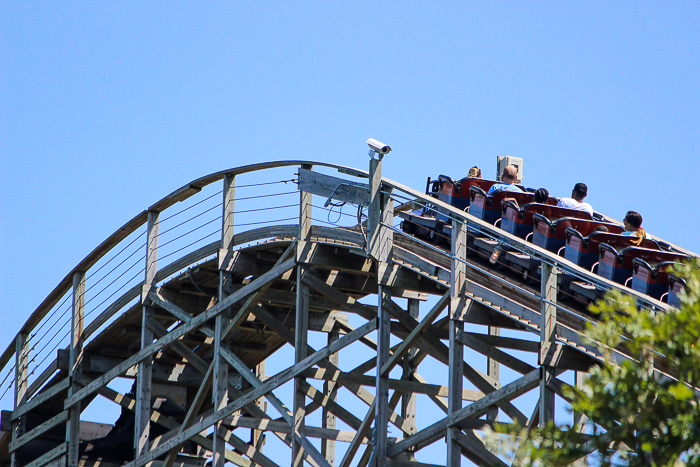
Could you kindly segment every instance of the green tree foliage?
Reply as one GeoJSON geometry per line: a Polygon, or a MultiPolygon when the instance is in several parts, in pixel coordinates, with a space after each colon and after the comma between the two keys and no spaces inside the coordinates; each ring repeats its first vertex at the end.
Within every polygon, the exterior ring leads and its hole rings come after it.
{"type": "Polygon", "coordinates": [[[649,466],[700,465],[700,391],[693,388],[700,388],[700,261],[695,260],[678,268],[677,273],[687,280],[687,292],[683,295],[681,307],[664,313],[655,313],[637,307],[633,298],[614,290],[590,309],[600,315],[600,323],[589,327],[587,335],[604,356],[605,364],[592,368],[583,388],[569,390],[567,395],[574,411],[584,414],[593,425],[593,433],[583,436],[576,427],[548,425],[528,431],[517,427],[506,429],[499,435],[491,435],[488,439],[499,441],[501,454],[510,455],[516,465],[567,465],[596,448],[595,464],[603,465],[649,466]],[[633,361],[625,361],[618,365],[613,363],[610,349],[623,344],[631,354],[639,357],[633,361]],[[673,377],[659,377],[659,373],[652,371],[654,362],[663,368],[664,373],[673,377]]]}

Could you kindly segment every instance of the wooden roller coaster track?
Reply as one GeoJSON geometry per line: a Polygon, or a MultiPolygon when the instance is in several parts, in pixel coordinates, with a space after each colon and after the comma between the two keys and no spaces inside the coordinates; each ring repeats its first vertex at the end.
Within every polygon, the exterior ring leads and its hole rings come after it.
{"type": "MultiPolygon", "coordinates": [[[[369,171],[309,161],[287,161],[247,166],[216,173],[187,184],[134,217],[77,265],[33,312],[1,356],[3,407],[0,458],[3,465],[134,465],[229,465],[273,467],[306,463],[315,467],[383,465],[418,467],[429,465],[504,465],[483,443],[482,428],[515,421],[532,427],[556,418],[567,385],[575,385],[600,356],[583,341],[581,332],[590,320],[585,303],[562,295],[559,286],[563,274],[598,290],[621,288],[651,310],[666,310],[668,305],[601,278],[561,258],[412,189],[381,177],[381,160],[372,160],[369,171]],[[428,203],[452,219],[451,247],[444,250],[403,233],[395,227],[398,211],[428,203]],[[539,262],[537,279],[493,267],[468,247],[477,234],[539,262]],[[245,180],[256,180],[269,172],[294,178],[293,204],[261,206],[265,195],[241,196],[245,180]],[[163,227],[167,218],[196,210],[214,213],[215,233],[189,243],[163,227]],[[240,222],[248,212],[291,208],[293,221],[285,223],[269,217],[240,222]],[[134,250],[137,275],[119,272],[130,261],[119,259],[134,250]],[[321,222],[311,215],[317,212],[338,217],[339,222],[321,222]],[[108,298],[97,297],[101,281],[108,298]],[[341,204],[358,212],[348,217],[341,204]],[[86,413],[105,416],[88,422],[86,413]],[[240,209],[244,199],[256,209],[240,209]]],[[[195,214],[186,220],[200,224],[182,236],[204,227],[195,214]]],[[[620,348],[612,354],[619,360],[631,358],[620,348]]]]}

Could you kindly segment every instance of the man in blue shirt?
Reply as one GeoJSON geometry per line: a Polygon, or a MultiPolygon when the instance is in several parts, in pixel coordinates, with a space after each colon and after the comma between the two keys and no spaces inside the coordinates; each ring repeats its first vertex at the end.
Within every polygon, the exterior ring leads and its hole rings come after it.
{"type": "Polygon", "coordinates": [[[517,176],[517,171],[516,167],[512,165],[509,165],[504,168],[501,178],[501,183],[497,183],[491,186],[491,187],[486,195],[491,195],[499,191],[504,191],[523,192],[523,190],[518,187],[514,184],[516,180],[517,176]]]}

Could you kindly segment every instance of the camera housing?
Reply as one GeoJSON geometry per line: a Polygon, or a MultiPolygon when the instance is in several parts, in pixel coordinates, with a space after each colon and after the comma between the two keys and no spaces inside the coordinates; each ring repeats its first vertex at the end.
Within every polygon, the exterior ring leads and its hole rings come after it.
{"type": "Polygon", "coordinates": [[[372,138],[371,138],[366,141],[371,150],[383,155],[387,154],[391,151],[391,147],[372,138]]]}

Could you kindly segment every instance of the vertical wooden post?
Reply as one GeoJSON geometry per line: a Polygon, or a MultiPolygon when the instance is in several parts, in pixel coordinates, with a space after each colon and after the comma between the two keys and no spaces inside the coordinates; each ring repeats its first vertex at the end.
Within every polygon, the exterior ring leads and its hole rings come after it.
{"type": "MultiPolygon", "coordinates": [[[[225,310],[215,318],[215,340],[212,397],[215,410],[220,410],[228,404],[228,365],[221,353],[221,349],[225,347],[223,331],[230,319],[230,310],[225,310]]],[[[225,175],[223,183],[222,218],[222,235],[219,253],[219,265],[229,255],[233,246],[235,203],[235,175],[225,175]]],[[[218,434],[223,422],[216,422],[213,438],[213,467],[223,467],[226,461],[225,457],[226,441],[218,434]]],[[[226,297],[225,286],[227,275],[224,270],[220,270],[219,291],[219,301],[226,297]]]]}
{"type": "Polygon", "coordinates": [[[382,217],[381,194],[380,190],[381,186],[382,160],[372,158],[370,161],[370,166],[369,183],[370,181],[367,229],[367,251],[370,257],[377,259],[379,256],[380,241],[379,236],[379,228],[382,217]]]}
{"type": "MultiPolygon", "coordinates": [[[[27,344],[27,335],[24,333],[19,333],[16,339],[15,346],[15,382],[14,389],[15,393],[14,402],[14,409],[18,408],[25,403],[27,399],[28,381],[29,348],[27,344]]],[[[14,442],[18,437],[24,433],[26,424],[24,416],[12,423],[12,438],[14,442]]],[[[12,467],[17,467],[20,465],[16,458],[16,454],[13,450],[11,454],[11,463],[12,467]]]]}
{"type": "Polygon", "coordinates": [[[390,314],[384,304],[385,300],[389,300],[391,296],[388,288],[380,285],[378,288],[378,326],[377,349],[377,362],[375,420],[375,440],[373,461],[380,467],[385,464],[388,446],[389,398],[389,375],[382,376],[379,371],[389,359],[390,341],[390,314]]]}
{"type": "Polygon", "coordinates": [[[555,376],[551,359],[556,343],[556,333],[557,310],[555,305],[557,296],[557,273],[554,267],[545,263],[541,263],[541,319],[540,328],[541,332],[540,341],[540,367],[542,373],[540,383],[540,426],[544,426],[550,421],[554,420],[555,393],[547,386],[555,376]]]}
{"type": "MultiPolygon", "coordinates": [[[[323,438],[321,444],[321,453],[331,467],[334,467],[335,453],[335,440],[323,438]]],[[[336,416],[324,405],[322,413],[322,428],[335,429],[336,425],[336,416]]],[[[331,381],[324,381],[324,397],[333,402],[337,401],[337,386],[335,382],[331,381]]],[[[340,334],[335,324],[328,335],[328,345],[340,338],[340,334]]],[[[335,353],[328,357],[329,362],[337,367],[339,362],[339,354],[335,353]]]]}
{"type": "MultiPolygon", "coordinates": [[[[69,352],[69,370],[70,386],[67,393],[69,397],[81,388],[78,383],[81,372],[83,338],[85,302],[85,273],[80,271],[73,274],[73,296],[71,330],[71,342],[69,352]]],[[[72,467],[77,467],[79,462],[79,437],[81,405],[80,401],[69,408],[69,417],[66,428],[67,458],[67,466],[72,467]]]]}
{"type": "MultiPolygon", "coordinates": [[[[495,360],[487,357],[487,375],[494,379],[496,389],[500,388],[500,372],[499,363],[495,360]]],[[[490,406],[487,412],[487,420],[497,422],[498,414],[498,406],[490,406]]],[[[500,336],[500,328],[495,326],[488,326],[488,334],[494,336],[500,336]]]]}
{"type": "MultiPolygon", "coordinates": [[[[251,445],[255,447],[260,452],[262,452],[265,441],[265,432],[262,430],[251,430],[251,445]]],[[[266,361],[264,360],[256,366],[255,375],[261,381],[265,381],[266,377],[266,361]]],[[[267,402],[263,396],[256,401],[256,405],[265,413],[267,410],[267,402]]],[[[257,464],[251,462],[251,467],[255,467],[257,464]]]]}
{"type": "Polygon", "coordinates": [[[375,442],[372,457],[372,465],[385,466],[388,446],[389,399],[389,375],[382,375],[379,371],[389,359],[390,343],[390,314],[385,305],[391,298],[391,286],[394,266],[392,265],[393,245],[393,232],[382,224],[390,226],[393,222],[393,202],[389,187],[383,187],[381,174],[382,168],[381,154],[378,159],[372,158],[370,162],[370,198],[368,218],[368,253],[377,263],[378,299],[377,360],[375,419],[375,442]],[[388,190],[388,193],[381,193],[382,189],[388,190]]]}
{"type": "MultiPolygon", "coordinates": [[[[295,363],[299,363],[307,357],[308,329],[309,288],[304,281],[305,277],[308,272],[308,266],[301,261],[307,261],[311,229],[312,194],[304,191],[300,191],[300,207],[299,230],[297,241],[297,282],[295,333],[295,363]]],[[[304,388],[306,380],[303,376],[296,376],[294,380],[294,398],[293,402],[294,422],[294,436],[292,444],[292,467],[299,467],[303,465],[304,451],[299,439],[304,436],[305,428],[305,401],[306,395],[304,388]]],[[[311,170],[311,165],[303,165],[302,167],[311,170]]]]}
{"type": "MultiPolygon", "coordinates": [[[[413,392],[405,392],[402,394],[401,415],[406,422],[408,435],[414,435],[417,431],[416,421],[417,403],[417,394],[413,392]]],[[[413,360],[419,351],[416,347],[411,347],[402,361],[402,381],[415,381],[415,376],[417,368],[413,360]]],[[[419,320],[419,307],[420,301],[416,299],[408,299],[408,311],[411,317],[419,320]]],[[[413,459],[413,448],[409,452],[410,459],[413,459]]]]}
{"type": "MultiPolygon", "coordinates": [[[[136,400],[134,443],[136,459],[148,451],[150,434],[150,421],[152,386],[152,374],[153,360],[152,356],[143,360],[138,366],[136,400]]],[[[145,348],[153,342],[153,333],[148,326],[148,322],[152,319],[154,312],[153,307],[148,306],[147,296],[154,282],[157,269],[158,245],[160,212],[154,211],[148,211],[148,218],[146,267],[144,284],[141,299],[143,307],[141,328],[141,349],[145,348]]]]}
{"type": "MultiPolygon", "coordinates": [[[[463,370],[463,345],[460,339],[464,330],[463,317],[469,303],[465,296],[466,288],[466,273],[467,229],[466,224],[453,219],[452,224],[451,253],[451,297],[449,309],[449,369],[448,416],[462,408],[463,370]]],[[[461,463],[461,448],[456,439],[462,430],[458,427],[452,427],[448,429],[446,438],[447,446],[447,467],[459,467],[461,463]]]]}

